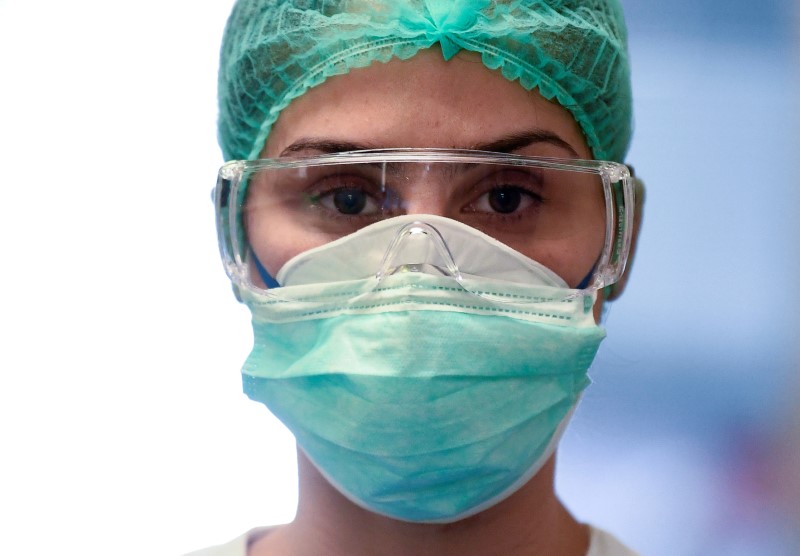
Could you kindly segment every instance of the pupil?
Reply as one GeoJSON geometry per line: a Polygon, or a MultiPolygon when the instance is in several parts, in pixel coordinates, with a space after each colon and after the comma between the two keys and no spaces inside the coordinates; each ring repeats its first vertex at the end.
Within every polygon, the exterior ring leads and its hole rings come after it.
{"type": "Polygon", "coordinates": [[[337,210],[344,214],[358,214],[364,209],[367,200],[364,192],[356,189],[340,189],[334,193],[334,204],[337,210]]]}
{"type": "Polygon", "coordinates": [[[515,211],[519,206],[521,202],[521,194],[519,190],[515,188],[500,188],[492,190],[489,194],[489,203],[493,210],[500,213],[510,213],[515,211]]]}

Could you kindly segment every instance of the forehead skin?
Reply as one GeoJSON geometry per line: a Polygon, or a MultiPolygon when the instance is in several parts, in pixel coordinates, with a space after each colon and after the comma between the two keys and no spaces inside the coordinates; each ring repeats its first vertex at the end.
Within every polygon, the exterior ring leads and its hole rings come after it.
{"type": "Polygon", "coordinates": [[[482,64],[477,54],[464,51],[445,62],[438,48],[432,48],[404,61],[396,58],[385,64],[378,63],[331,78],[292,102],[279,116],[261,157],[278,158],[291,144],[308,139],[344,140],[373,148],[405,147],[472,148],[510,135],[542,130],[554,133],[572,147],[572,151],[551,145],[519,149],[517,153],[544,156],[591,158],[591,153],[577,124],[566,109],[545,99],[536,91],[528,91],[482,64]]]}

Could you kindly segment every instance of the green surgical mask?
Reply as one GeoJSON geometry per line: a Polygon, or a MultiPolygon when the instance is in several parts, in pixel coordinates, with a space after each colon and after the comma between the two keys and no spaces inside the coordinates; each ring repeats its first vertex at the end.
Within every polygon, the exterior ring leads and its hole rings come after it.
{"type": "Polygon", "coordinates": [[[605,332],[593,322],[592,306],[597,292],[586,295],[568,288],[558,276],[532,260],[520,266],[520,254],[453,220],[416,215],[387,220],[292,259],[277,274],[283,286],[266,292],[243,290],[243,300],[252,311],[255,345],[242,370],[246,395],[265,404],[295,434],[299,446],[327,480],[351,501],[373,512],[410,522],[452,522],[477,513],[510,496],[536,474],[550,457],[584,388],[590,383],[586,374],[605,332]],[[371,263],[384,271],[377,278],[349,279],[325,264],[374,241],[385,242],[385,230],[394,225],[400,235],[416,217],[421,219],[420,227],[434,232],[411,234],[391,243],[393,252],[371,263]],[[439,240],[450,250],[460,242],[471,247],[470,257],[496,262],[485,268],[516,268],[513,282],[493,276],[454,276],[441,268],[439,240]],[[419,245],[403,246],[406,241],[438,243],[431,250],[419,245]]]}

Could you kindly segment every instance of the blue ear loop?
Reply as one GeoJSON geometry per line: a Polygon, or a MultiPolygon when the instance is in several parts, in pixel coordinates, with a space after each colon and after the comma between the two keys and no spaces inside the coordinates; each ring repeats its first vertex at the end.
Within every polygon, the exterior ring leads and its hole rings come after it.
{"type": "Polygon", "coordinates": [[[589,272],[584,278],[576,287],[576,289],[580,289],[581,290],[586,288],[589,284],[591,278],[594,273],[596,266],[593,266],[590,270],[589,272]]]}
{"type": "Polygon", "coordinates": [[[270,275],[261,262],[255,254],[251,248],[250,252],[252,257],[255,262],[256,267],[260,277],[268,289],[280,287],[280,284],[270,275]]]}

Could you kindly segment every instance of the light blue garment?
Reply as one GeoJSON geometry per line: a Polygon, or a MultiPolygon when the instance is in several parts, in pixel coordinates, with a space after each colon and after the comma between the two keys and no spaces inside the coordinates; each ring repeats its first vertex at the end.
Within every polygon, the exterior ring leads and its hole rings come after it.
{"type": "MultiPolygon", "coordinates": [[[[566,300],[565,288],[549,286],[515,286],[514,302],[496,302],[454,286],[452,278],[409,272],[386,277],[377,289],[362,288],[362,296],[340,295],[345,289],[360,289],[359,281],[284,287],[283,298],[243,291],[244,301],[253,313],[255,345],[243,368],[244,390],[250,398],[264,403],[295,435],[299,445],[326,478],[348,498],[368,510],[402,520],[417,522],[450,522],[475,514],[509,496],[535,474],[552,454],[560,434],[583,389],[590,383],[586,372],[605,334],[593,321],[591,298],[566,300]],[[321,303],[298,301],[313,298],[326,300],[321,303]],[[538,303],[524,300],[523,291],[538,303]]],[[[472,284],[470,291],[491,290],[497,284],[472,284]]]]}

